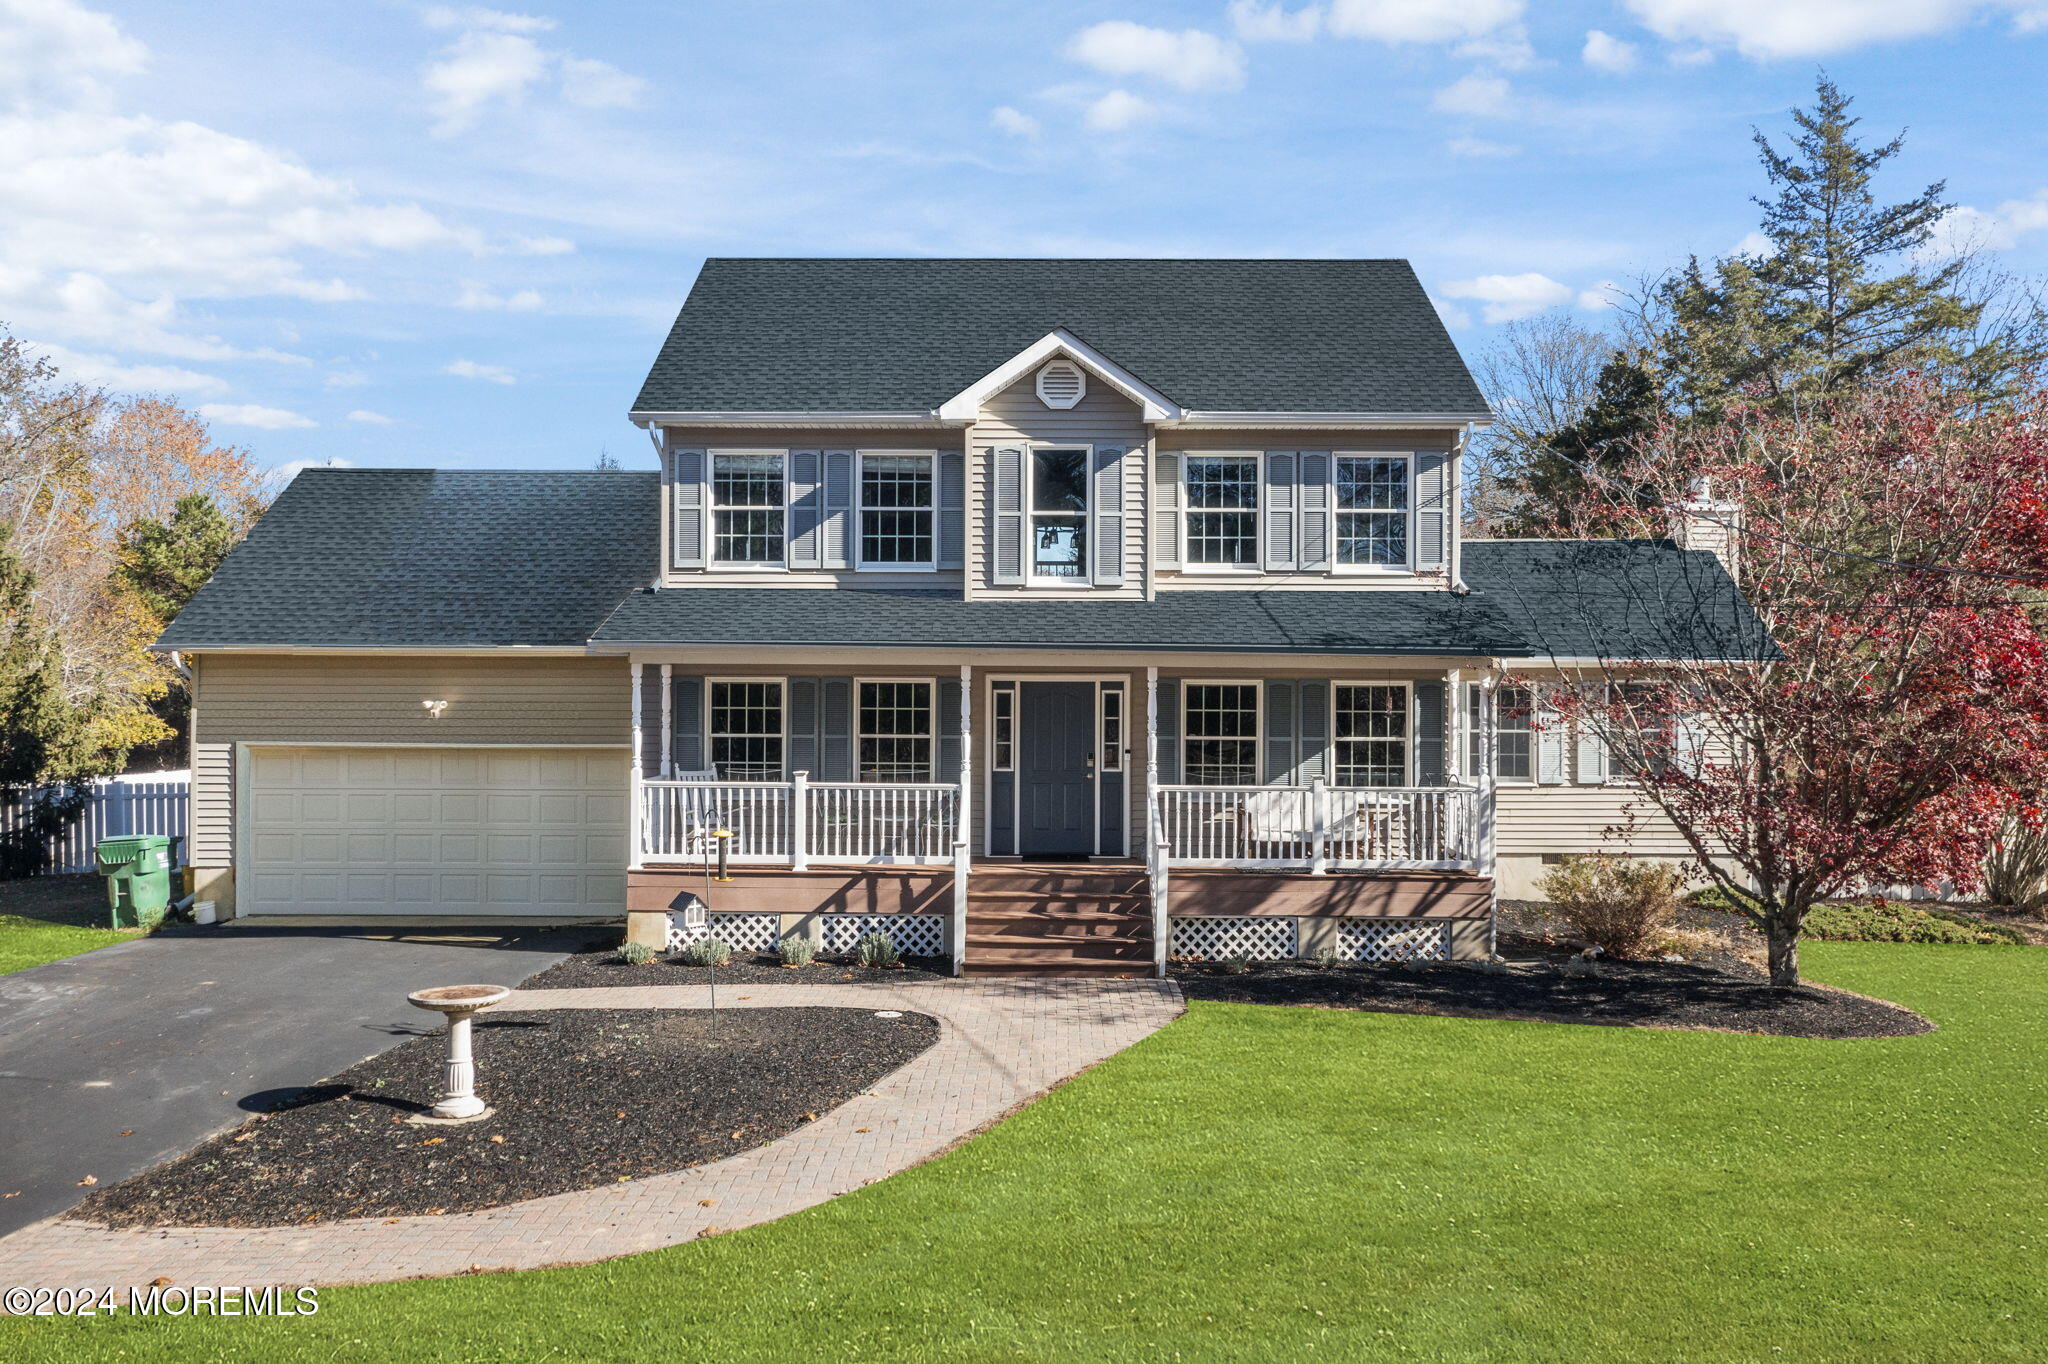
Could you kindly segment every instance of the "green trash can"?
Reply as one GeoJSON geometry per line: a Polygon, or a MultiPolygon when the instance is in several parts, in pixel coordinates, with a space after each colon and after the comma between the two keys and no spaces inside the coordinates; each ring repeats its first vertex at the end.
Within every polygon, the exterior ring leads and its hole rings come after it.
{"type": "Polygon", "coordinates": [[[98,871],[107,883],[113,928],[149,926],[161,921],[171,898],[171,837],[162,835],[136,835],[104,839],[95,848],[98,871]]]}

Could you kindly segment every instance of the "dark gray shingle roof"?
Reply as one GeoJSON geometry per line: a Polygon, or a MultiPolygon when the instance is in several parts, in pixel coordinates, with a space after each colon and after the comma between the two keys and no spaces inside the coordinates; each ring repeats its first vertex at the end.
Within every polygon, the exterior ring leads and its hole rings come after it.
{"type": "Polygon", "coordinates": [[[497,472],[313,468],[301,472],[158,641],[166,649],[265,644],[372,646],[415,645],[582,644],[627,593],[651,580],[658,560],[659,476],[635,472],[497,472]]]}
{"type": "Polygon", "coordinates": [[[671,645],[790,644],[924,648],[1035,648],[1255,653],[1327,653],[1449,655],[1513,653],[1522,643],[1497,606],[1474,595],[1458,596],[1436,589],[1341,592],[1196,590],[1161,593],[1155,601],[966,600],[942,592],[691,586],[633,593],[596,634],[598,642],[671,645]]]}
{"type": "Polygon", "coordinates": [[[1488,408],[1411,267],[1403,260],[707,259],[633,406],[635,411],[929,411],[1055,329],[1066,329],[1186,409],[1226,411],[1480,413],[1488,408]]]}
{"type": "Polygon", "coordinates": [[[1521,540],[1468,542],[1464,548],[1464,576],[1474,592],[1499,608],[1528,645],[1523,656],[1537,659],[1560,658],[1715,660],[1775,658],[1777,648],[1718,558],[1706,551],[1678,549],[1671,541],[1661,540],[1521,540]]]}

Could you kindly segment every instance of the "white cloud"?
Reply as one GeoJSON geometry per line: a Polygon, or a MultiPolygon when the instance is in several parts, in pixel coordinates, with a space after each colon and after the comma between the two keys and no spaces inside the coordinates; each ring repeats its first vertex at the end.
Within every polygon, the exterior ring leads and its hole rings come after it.
{"type": "Polygon", "coordinates": [[[282,487],[303,471],[314,468],[344,468],[355,467],[350,460],[338,457],[330,457],[325,459],[303,459],[290,461],[274,467],[272,471],[277,486],[282,487]]]}
{"type": "Polygon", "coordinates": [[[1732,249],[1732,254],[1754,258],[1762,258],[1775,255],[1777,250],[1776,242],[1761,231],[1752,229],[1741,238],[1732,249]]]}
{"type": "Polygon", "coordinates": [[[459,308],[473,310],[531,311],[543,307],[544,300],[537,291],[525,289],[506,295],[499,295],[474,282],[465,281],[454,305],[459,308]]]}
{"type": "Polygon", "coordinates": [[[1504,117],[1511,112],[1511,89],[1508,82],[1501,77],[1474,73],[1466,76],[1437,92],[1432,101],[1432,107],[1440,112],[1477,117],[1504,117]]]}
{"type": "Polygon", "coordinates": [[[1245,75],[1245,57],[1241,47],[1204,30],[1188,29],[1178,33],[1119,20],[1099,23],[1078,33],[1069,45],[1068,56],[1110,76],[1146,76],[1185,91],[1230,91],[1242,87],[1245,75]]]}
{"type": "Polygon", "coordinates": [[[1473,320],[1468,312],[1433,292],[1429,296],[1432,304],[1445,326],[1453,330],[1463,330],[1473,326],[1473,320]]]}
{"type": "Polygon", "coordinates": [[[512,372],[504,367],[479,363],[465,359],[452,362],[444,367],[443,372],[452,376],[489,382],[508,386],[516,383],[516,379],[512,372]]]}
{"type": "Polygon", "coordinates": [[[1032,139],[1040,136],[1041,128],[1036,119],[1011,106],[1000,106],[991,112],[991,124],[1002,132],[1021,138],[1032,139]]]}
{"type": "Polygon", "coordinates": [[[1264,3],[1260,0],[1232,0],[1227,12],[1236,37],[1248,42],[1300,42],[1312,40],[1323,25],[1322,6],[1311,4],[1290,12],[1283,3],[1264,3]]]}
{"type": "Polygon", "coordinates": [[[542,46],[533,35],[553,30],[553,20],[476,8],[440,7],[427,11],[422,18],[431,27],[457,31],[452,45],[424,68],[421,77],[437,120],[435,132],[446,137],[468,130],[492,109],[519,107],[531,92],[550,80],[564,101],[583,108],[632,107],[644,101],[648,83],[605,62],[542,46]]]}
{"type": "Polygon", "coordinates": [[[2042,0],[1626,0],[1626,5],[1648,29],[1669,40],[1733,48],[1747,56],[1760,59],[1819,56],[1867,45],[1943,32],[1982,16],[2003,13],[2013,15],[2015,28],[2025,31],[2041,22],[2042,0]]]}
{"type": "Polygon", "coordinates": [[[349,388],[367,385],[370,381],[369,376],[359,371],[334,371],[325,376],[323,380],[324,385],[329,388],[349,388]]]}
{"type": "Polygon", "coordinates": [[[512,249],[524,254],[543,256],[549,256],[573,253],[576,249],[575,243],[569,239],[557,236],[520,236],[513,238],[512,249]]]}
{"type": "Polygon", "coordinates": [[[346,418],[349,422],[381,426],[393,425],[396,419],[371,410],[356,409],[347,413],[346,418]]]}
{"type": "Polygon", "coordinates": [[[1567,286],[1536,271],[1513,275],[1494,274],[1445,284],[1440,291],[1449,298],[1472,300],[1480,304],[1483,320],[1490,325],[1508,322],[1572,301],[1575,293],[1567,286]]]}
{"type": "Polygon", "coordinates": [[[1085,112],[1084,120],[1088,127],[1097,131],[1112,133],[1126,131],[1157,118],[1158,108],[1150,102],[1121,89],[1109,92],[1092,103],[1085,112]]]}
{"type": "Polygon", "coordinates": [[[35,349],[47,357],[65,379],[126,392],[163,392],[187,398],[204,394],[225,393],[230,385],[217,376],[176,366],[145,364],[127,364],[107,355],[81,353],[59,345],[37,343],[35,349]]]}
{"type": "Polygon", "coordinates": [[[1471,137],[1454,138],[1446,144],[1446,149],[1454,155],[1474,159],[1495,159],[1511,157],[1518,154],[1521,149],[1515,146],[1471,137]]]}
{"type": "Polygon", "coordinates": [[[1982,210],[1966,205],[1956,207],[1937,224],[1924,254],[1938,258],[1962,252],[1982,250],[2008,250],[2018,245],[2023,238],[2034,233],[2048,231],[2048,188],[2025,198],[2008,200],[1994,210],[1982,210]]]}
{"type": "Polygon", "coordinates": [[[21,107],[41,98],[73,99],[96,96],[103,90],[103,78],[137,73],[147,64],[147,48],[121,31],[112,17],[81,7],[72,0],[0,0],[0,98],[21,107]]]}
{"type": "Polygon", "coordinates": [[[1331,0],[1326,21],[1330,31],[1340,36],[1362,38],[1391,43],[1437,43],[1479,39],[1521,19],[1525,0],[1331,0]]]}
{"type": "Polygon", "coordinates": [[[1579,292],[1576,301],[1579,308],[1585,311],[1604,311],[1618,306],[1623,296],[1622,286],[1618,282],[1610,280],[1600,280],[1590,287],[1579,292]]]}
{"type": "Polygon", "coordinates": [[[266,430],[278,430],[314,427],[316,423],[303,415],[284,409],[248,404],[241,405],[209,403],[198,407],[198,414],[210,422],[234,426],[242,426],[266,430]]]}
{"type": "Polygon", "coordinates": [[[560,65],[563,97],[571,103],[585,108],[618,108],[637,107],[643,102],[648,86],[646,81],[600,60],[564,56],[560,65]]]}
{"type": "Polygon", "coordinates": [[[1598,69],[1613,72],[1624,72],[1634,67],[1639,59],[1636,45],[1596,29],[1587,32],[1581,55],[1584,64],[1598,69]]]}

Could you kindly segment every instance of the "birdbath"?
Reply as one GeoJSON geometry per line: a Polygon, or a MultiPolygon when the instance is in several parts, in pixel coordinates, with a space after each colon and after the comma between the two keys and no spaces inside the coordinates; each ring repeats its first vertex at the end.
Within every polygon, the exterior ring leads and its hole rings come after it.
{"type": "Polygon", "coordinates": [[[475,1070],[471,1050],[471,1020],[475,1014],[506,999],[511,991],[498,985],[460,985],[431,988],[410,993],[407,1000],[416,1007],[441,1013],[447,1018],[448,1049],[443,1094],[429,1115],[420,1116],[413,1121],[464,1122],[482,1118],[492,1111],[474,1091],[475,1070]]]}

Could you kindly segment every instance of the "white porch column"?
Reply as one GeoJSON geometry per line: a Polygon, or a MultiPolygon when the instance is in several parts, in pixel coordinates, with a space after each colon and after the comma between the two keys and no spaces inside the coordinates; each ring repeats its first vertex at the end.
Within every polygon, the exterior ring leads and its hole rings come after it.
{"type": "Polygon", "coordinates": [[[629,790],[629,868],[638,868],[643,865],[644,838],[643,833],[643,773],[642,738],[643,718],[642,679],[643,665],[637,662],[629,662],[629,673],[631,729],[631,776],[629,790]]]}
{"type": "Polygon", "coordinates": [[[1144,836],[1152,902],[1155,976],[1166,977],[1170,929],[1170,875],[1168,865],[1169,849],[1160,845],[1162,831],[1159,796],[1158,667],[1149,665],[1146,670],[1146,815],[1144,836]]]}
{"type": "Polygon", "coordinates": [[[960,975],[965,968],[969,882],[971,876],[974,774],[976,759],[973,738],[973,679],[971,665],[960,665],[960,763],[954,844],[953,974],[960,975]]]}
{"type": "Polygon", "coordinates": [[[660,669],[661,698],[660,703],[660,754],[659,773],[664,778],[673,777],[672,711],[673,707],[672,664],[661,664],[660,669]]]}
{"type": "Polygon", "coordinates": [[[1499,675],[1497,670],[1490,673],[1481,685],[1480,730],[1480,771],[1476,775],[1479,792],[1478,829],[1476,856],[1480,874],[1490,877],[1495,874],[1496,815],[1498,754],[1497,745],[1497,694],[1499,675]]]}

